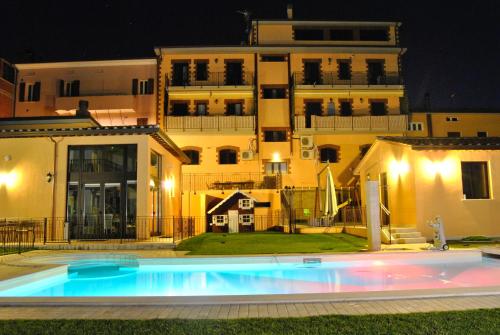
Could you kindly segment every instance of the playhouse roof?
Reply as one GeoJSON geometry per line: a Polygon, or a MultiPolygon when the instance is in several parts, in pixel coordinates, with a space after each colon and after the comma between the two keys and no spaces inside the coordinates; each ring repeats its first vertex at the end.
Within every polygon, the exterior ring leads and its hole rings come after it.
{"type": "Polygon", "coordinates": [[[224,199],[213,207],[206,213],[211,214],[217,209],[229,200],[238,193],[243,195],[248,198],[253,200],[255,203],[257,200],[255,198],[246,193],[239,190],[237,190],[235,191],[229,195],[224,199]]]}

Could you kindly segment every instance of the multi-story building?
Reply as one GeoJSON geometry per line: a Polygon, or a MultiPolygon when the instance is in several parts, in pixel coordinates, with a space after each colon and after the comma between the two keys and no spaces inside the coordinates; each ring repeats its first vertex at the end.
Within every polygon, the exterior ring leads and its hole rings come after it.
{"type": "MultiPolygon", "coordinates": [[[[222,197],[226,188],[253,190],[253,194],[259,201],[271,202],[271,210],[280,210],[282,201],[276,191],[288,186],[298,189],[317,187],[317,174],[328,161],[333,168],[336,186],[354,186],[356,181],[352,171],[362,154],[379,135],[402,135],[408,126],[404,100],[405,95],[400,66],[404,50],[398,44],[398,22],[335,22],[331,21],[253,20],[248,45],[221,47],[157,47],[159,74],[159,112],[161,124],[165,131],[193,161],[183,168],[183,210],[186,215],[205,215],[212,197],[222,197]]],[[[310,200],[304,207],[314,210],[310,200]]]]}
{"type": "Polygon", "coordinates": [[[13,117],[15,94],[15,89],[16,73],[15,68],[11,64],[4,60],[0,58],[0,118],[13,117]]]}
{"type": "Polygon", "coordinates": [[[147,125],[157,124],[156,109],[156,59],[140,59],[46,63],[16,64],[18,71],[17,100],[15,108],[15,117],[67,116],[74,115],[79,106],[79,100],[88,101],[88,108],[92,117],[102,125],[107,126],[130,125],[147,125]]]}

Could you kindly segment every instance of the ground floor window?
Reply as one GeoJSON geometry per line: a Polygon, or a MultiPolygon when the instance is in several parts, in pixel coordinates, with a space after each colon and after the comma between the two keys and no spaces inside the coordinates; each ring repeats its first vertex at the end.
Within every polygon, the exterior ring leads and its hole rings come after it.
{"type": "Polygon", "coordinates": [[[487,162],[461,162],[462,177],[463,195],[464,199],[490,199],[489,185],[488,170],[488,166],[487,162]]]}
{"type": "Polygon", "coordinates": [[[214,215],[212,218],[212,224],[217,225],[223,225],[227,224],[228,220],[228,216],[226,215],[214,215]]]}
{"type": "Polygon", "coordinates": [[[243,225],[250,225],[252,224],[254,220],[253,221],[254,217],[253,214],[240,214],[239,217],[239,223],[243,225]]]}

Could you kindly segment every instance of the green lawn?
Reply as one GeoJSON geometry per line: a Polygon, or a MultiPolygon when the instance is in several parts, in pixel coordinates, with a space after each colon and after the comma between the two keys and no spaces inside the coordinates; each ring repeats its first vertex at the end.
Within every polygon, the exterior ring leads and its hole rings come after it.
{"type": "Polygon", "coordinates": [[[134,334],[166,334],[173,335],[188,334],[192,335],[203,334],[222,334],[227,335],[236,334],[240,335],[279,334],[293,335],[298,334],[319,334],[323,335],[334,334],[395,334],[429,335],[434,334],[500,334],[500,308],[490,310],[480,310],[449,312],[384,315],[349,316],[338,315],[301,318],[271,319],[267,318],[257,319],[215,320],[184,320],[180,319],[166,320],[22,320],[0,321],[0,334],[14,335],[19,334],[117,334],[121,335],[134,334]]]}
{"type": "Polygon", "coordinates": [[[226,255],[249,254],[268,254],[291,253],[317,253],[340,252],[356,252],[366,248],[367,244],[365,239],[360,238],[346,234],[288,234],[273,232],[259,232],[255,233],[225,234],[207,233],[191,238],[180,243],[176,249],[182,251],[189,251],[189,255],[226,255]]]}

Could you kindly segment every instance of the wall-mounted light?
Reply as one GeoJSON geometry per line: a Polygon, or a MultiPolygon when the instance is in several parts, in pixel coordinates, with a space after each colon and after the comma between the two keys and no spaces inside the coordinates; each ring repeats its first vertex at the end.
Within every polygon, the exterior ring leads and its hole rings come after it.
{"type": "Polygon", "coordinates": [[[151,178],[149,183],[150,189],[150,191],[154,191],[156,186],[155,183],[156,182],[152,179],[151,178]]]}
{"type": "Polygon", "coordinates": [[[274,152],[272,156],[272,162],[281,162],[281,156],[279,152],[274,152]]]}
{"type": "Polygon", "coordinates": [[[4,173],[0,172],[0,187],[2,186],[6,186],[7,188],[11,188],[15,186],[18,179],[18,175],[16,172],[12,172],[4,173]]]}
{"type": "Polygon", "coordinates": [[[398,161],[394,160],[390,163],[389,167],[392,174],[396,177],[402,176],[408,173],[409,169],[409,165],[407,161],[403,160],[398,161]]]}
{"type": "Polygon", "coordinates": [[[54,175],[50,172],[46,174],[46,179],[47,183],[48,183],[52,182],[54,175]]]}
{"type": "Polygon", "coordinates": [[[11,161],[12,160],[12,156],[10,155],[5,155],[3,158],[3,160],[7,162],[7,161],[11,161]]]}
{"type": "Polygon", "coordinates": [[[217,65],[218,62],[218,58],[215,58],[214,61],[217,65]]]}
{"type": "Polygon", "coordinates": [[[173,178],[168,178],[164,181],[163,182],[163,186],[165,190],[170,197],[173,197],[174,195],[174,189],[175,183],[173,178]]]}
{"type": "Polygon", "coordinates": [[[447,159],[440,161],[435,161],[425,160],[423,163],[423,169],[428,177],[433,178],[437,175],[444,177],[449,177],[453,175],[455,171],[453,161],[449,159],[447,159]]]}

